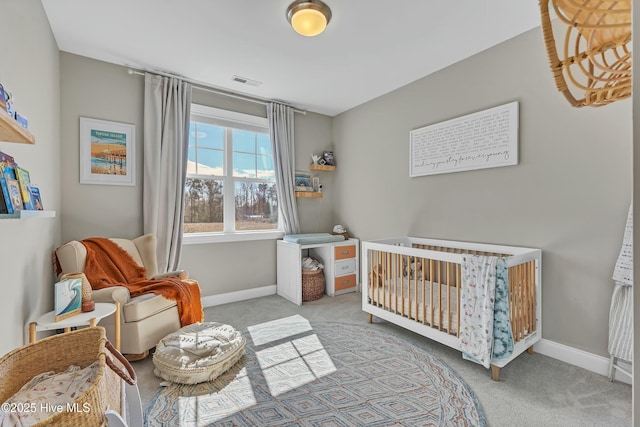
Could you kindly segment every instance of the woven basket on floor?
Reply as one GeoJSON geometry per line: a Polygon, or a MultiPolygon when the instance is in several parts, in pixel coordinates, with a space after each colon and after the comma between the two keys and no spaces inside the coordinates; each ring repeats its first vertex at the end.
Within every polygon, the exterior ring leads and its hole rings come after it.
{"type": "Polygon", "coordinates": [[[100,426],[106,423],[105,410],[112,409],[122,414],[121,387],[122,383],[119,374],[135,383],[135,372],[108,342],[103,327],[91,327],[50,337],[16,349],[2,357],[0,361],[0,402],[4,402],[19,391],[21,387],[37,375],[48,371],[63,372],[71,365],[77,365],[83,368],[98,360],[99,365],[95,380],[86,392],[76,397],[71,403],[81,410],[74,410],[71,405],[43,421],[34,425],[39,426],[61,425],[68,426],[100,426]],[[123,372],[117,373],[106,365],[113,364],[113,355],[122,363],[114,365],[119,371],[123,368],[129,371],[129,376],[123,372]],[[90,409],[84,412],[85,407],[90,409]]]}
{"type": "Polygon", "coordinates": [[[325,290],[325,277],[322,269],[315,270],[308,270],[302,269],[302,301],[305,302],[314,301],[322,298],[325,290]]]}

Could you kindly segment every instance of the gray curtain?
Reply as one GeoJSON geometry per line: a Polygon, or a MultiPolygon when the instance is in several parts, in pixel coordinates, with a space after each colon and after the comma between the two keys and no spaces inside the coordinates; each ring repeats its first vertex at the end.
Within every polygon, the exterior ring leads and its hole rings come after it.
{"type": "Polygon", "coordinates": [[[298,216],[295,192],[294,117],[293,109],[286,105],[275,103],[267,103],[267,117],[269,122],[271,146],[273,150],[278,202],[282,223],[286,234],[293,234],[301,232],[298,216]]]}
{"type": "Polygon", "coordinates": [[[191,99],[191,84],[177,79],[145,73],[144,135],[143,225],[145,234],[152,233],[157,237],[158,243],[157,249],[158,267],[159,273],[178,269],[180,261],[183,229],[184,191],[186,176],[191,99]]]}

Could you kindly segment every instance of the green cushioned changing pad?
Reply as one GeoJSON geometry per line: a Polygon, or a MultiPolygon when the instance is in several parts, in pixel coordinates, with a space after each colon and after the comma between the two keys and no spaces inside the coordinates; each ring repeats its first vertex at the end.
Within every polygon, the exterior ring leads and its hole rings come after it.
{"type": "Polygon", "coordinates": [[[344,236],[340,235],[333,235],[329,233],[312,233],[308,234],[294,234],[286,235],[282,238],[285,241],[302,245],[310,244],[327,243],[341,241],[345,240],[344,236]]]}

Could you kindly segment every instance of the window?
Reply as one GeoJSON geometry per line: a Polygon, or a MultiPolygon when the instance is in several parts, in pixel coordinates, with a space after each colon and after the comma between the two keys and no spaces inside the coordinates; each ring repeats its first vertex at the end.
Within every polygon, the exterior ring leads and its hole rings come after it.
{"type": "Polygon", "coordinates": [[[274,165],[268,129],[267,119],[198,105],[192,105],[189,139],[187,176],[185,190],[184,234],[186,242],[221,241],[220,236],[224,236],[224,240],[239,240],[251,233],[252,238],[259,238],[259,233],[268,238],[278,237],[268,232],[280,231],[274,165]]]}

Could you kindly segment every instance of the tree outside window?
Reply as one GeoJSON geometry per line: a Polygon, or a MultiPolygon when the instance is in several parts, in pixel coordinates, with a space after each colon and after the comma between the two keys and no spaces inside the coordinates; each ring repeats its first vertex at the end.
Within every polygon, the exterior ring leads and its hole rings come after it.
{"type": "Polygon", "coordinates": [[[185,190],[184,232],[188,234],[205,233],[244,233],[279,229],[278,206],[274,166],[266,119],[256,118],[264,127],[252,123],[247,124],[246,116],[236,124],[231,118],[238,113],[224,112],[221,117],[215,113],[222,110],[204,108],[200,106],[199,113],[192,113],[190,128],[187,175],[185,190]],[[212,114],[201,114],[208,111],[212,114]]]}

